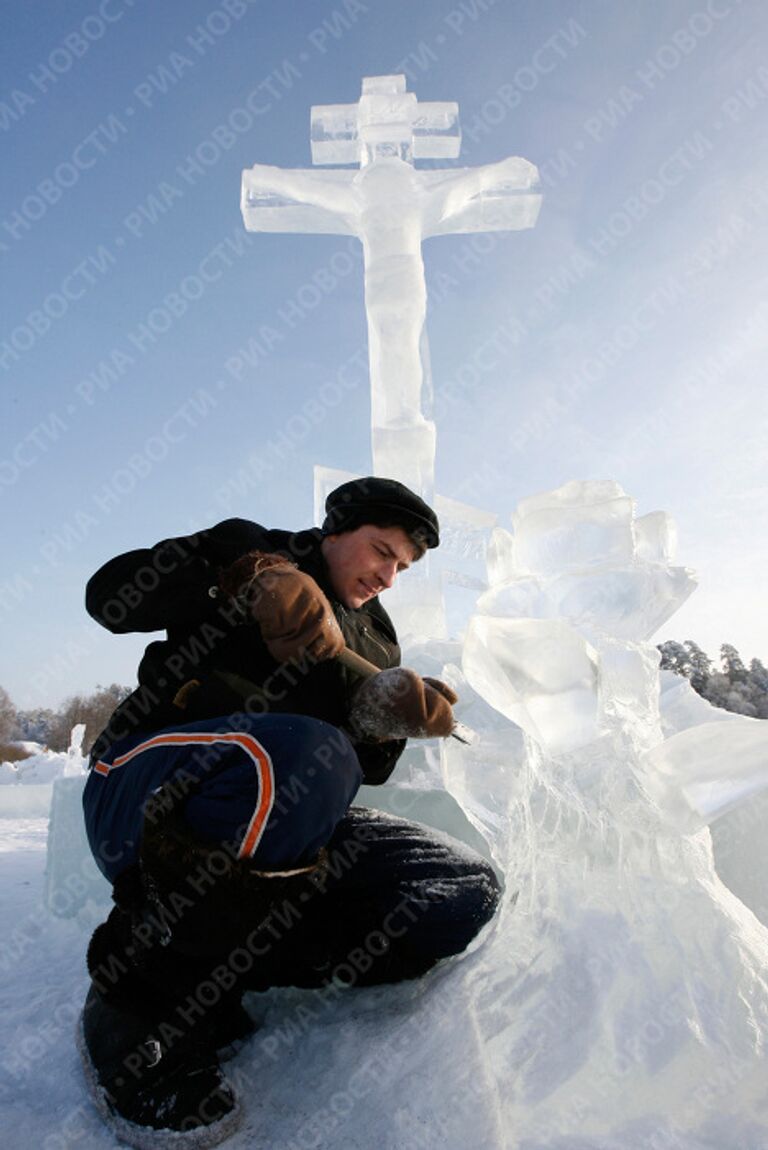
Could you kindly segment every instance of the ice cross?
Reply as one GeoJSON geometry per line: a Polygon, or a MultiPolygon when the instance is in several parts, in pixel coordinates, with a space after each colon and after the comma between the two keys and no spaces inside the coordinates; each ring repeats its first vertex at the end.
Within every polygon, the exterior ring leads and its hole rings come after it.
{"type": "Polygon", "coordinates": [[[258,164],[243,173],[241,206],[246,228],[251,231],[325,233],[356,236],[363,244],[371,392],[373,472],[397,478],[430,499],[434,484],[435,428],[430,419],[431,384],[425,323],[427,296],[421,248],[423,238],[438,235],[528,228],[535,224],[540,205],[535,165],[516,157],[479,167],[415,170],[414,159],[457,157],[461,145],[456,103],[418,103],[415,94],[407,92],[404,75],[363,78],[361,98],[357,104],[315,106],[311,116],[312,157],[315,165],[356,164],[359,170],[284,169],[258,164]]]}

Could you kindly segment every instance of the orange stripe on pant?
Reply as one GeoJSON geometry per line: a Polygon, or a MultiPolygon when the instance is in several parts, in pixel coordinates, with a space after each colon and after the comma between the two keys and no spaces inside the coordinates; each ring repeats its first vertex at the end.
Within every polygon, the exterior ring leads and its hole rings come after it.
{"type": "Polygon", "coordinates": [[[175,746],[223,743],[233,743],[242,747],[256,767],[259,786],[259,792],[257,804],[238,851],[238,858],[252,857],[261,839],[274,803],[275,792],[273,768],[271,758],[264,748],[252,735],[245,732],[199,733],[180,732],[158,735],[140,744],[116,758],[112,764],[99,760],[92,769],[101,776],[107,776],[114,770],[121,767],[140,754],[158,747],[171,745],[175,746]]]}

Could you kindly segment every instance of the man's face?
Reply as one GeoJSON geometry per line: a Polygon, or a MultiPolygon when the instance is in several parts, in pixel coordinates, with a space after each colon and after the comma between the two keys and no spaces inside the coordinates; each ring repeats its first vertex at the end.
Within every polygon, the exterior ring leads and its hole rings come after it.
{"type": "Polygon", "coordinates": [[[338,599],[348,608],[357,608],[384,590],[392,586],[398,574],[409,567],[417,556],[417,550],[403,529],[396,527],[379,527],[372,525],[364,525],[353,531],[329,535],[323,539],[322,550],[328,569],[331,583],[338,599]]]}

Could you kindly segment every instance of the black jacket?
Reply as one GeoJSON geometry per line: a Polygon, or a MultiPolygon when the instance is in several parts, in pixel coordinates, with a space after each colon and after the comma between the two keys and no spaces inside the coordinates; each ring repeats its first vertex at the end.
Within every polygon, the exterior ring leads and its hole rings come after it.
{"type": "MultiPolygon", "coordinates": [[[[138,669],[139,687],[118,707],[94,746],[93,755],[98,756],[112,743],[128,734],[150,732],[172,725],[246,711],[301,713],[344,727],[359,678],[335,660],[313,663],[306,660],[279,665],[269,654],[257,626],[245,619],[235,605],[217,590],[218,573],[250,550],[284,554],[315,579],[328,597],[349,647],[382,668],[400,664],[400,653],[393,624],[376,597],[354,611],[345,607],[334,597],[321,549],[321,533],[316,529],[294,533],[268,529],[246,520],[232,518],[193,535],[163,541],[151,548],[128,552],[108,562],[88,581],[85,606],[93,618],[114,633],[167,631],[167,639],[149,643],[138,669]]],[[[386,781],[405,745],[404,739],[381,743],[355,743],[366,783],[377,784],[386,781]]]]}

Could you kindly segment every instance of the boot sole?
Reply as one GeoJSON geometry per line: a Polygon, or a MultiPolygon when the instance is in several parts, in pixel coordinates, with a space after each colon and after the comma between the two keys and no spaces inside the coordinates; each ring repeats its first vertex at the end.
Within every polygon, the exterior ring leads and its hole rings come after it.
{"type": "Polygon", "coordinates": [[[86,1045],[83,1028],[83,1016],[81,1012],[76,1031],[76,1043],[83,1069],[88,1095],[105,1124],[113,1131],[117,1139],[136,1150],[182,1150],[188,1146],[192,1150],[203,1150],[218,1145],[236,1131],[242,1122],[243,1112],[239,1099],[230,1113],[210,1125],[196,1127],[188,1131],[165,1129],[137,1125],[119,1115],[110,1107],[104,1088],[99,1081],[86,1045]]]}

